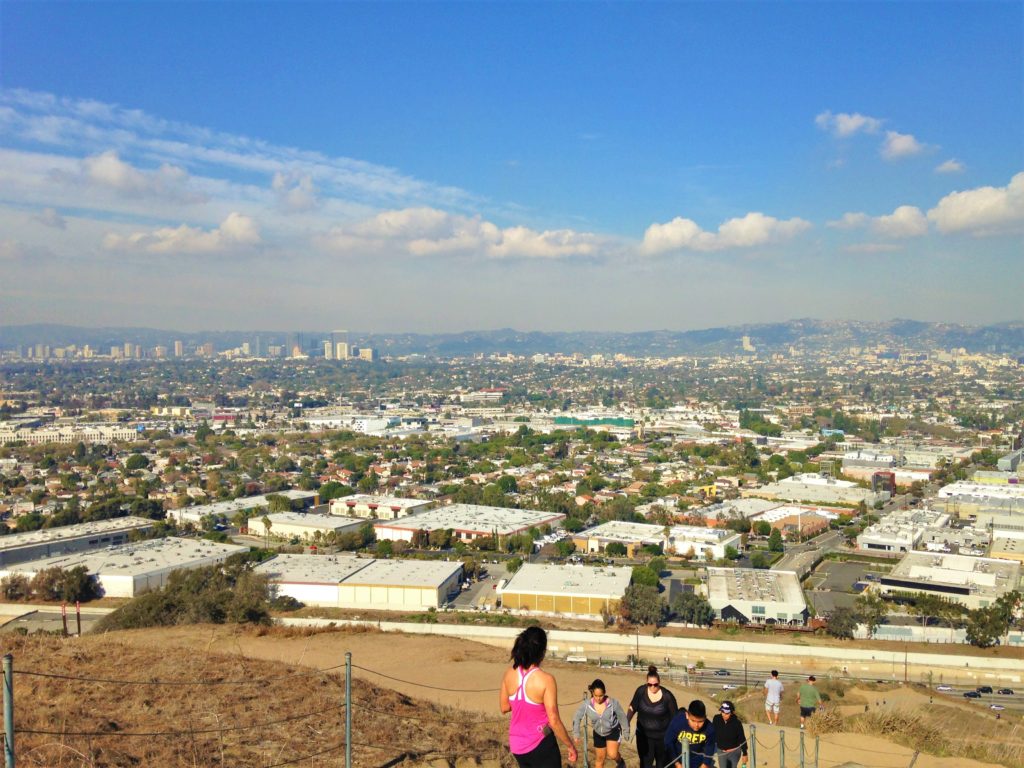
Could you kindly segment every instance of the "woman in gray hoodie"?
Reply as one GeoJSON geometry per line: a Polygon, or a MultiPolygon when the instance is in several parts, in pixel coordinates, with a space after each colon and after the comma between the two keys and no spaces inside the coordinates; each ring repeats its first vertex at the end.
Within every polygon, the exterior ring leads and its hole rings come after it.
{"type": "Polygon", "coordinates": [[[605,685],[601,679],[595,679],[589,687],[590,698],[581,704],[574,717],[573,724],[573,735],[576,745],[580,744],[581,722],[585,728],[593,724],[593,743],[596,751],[595,768],[603,768],[606,756],[616,764],[620,763],[619,750],[619,740],[629,741],[630,735],[625,713],[618,701],[606,695],[605,685]]]}

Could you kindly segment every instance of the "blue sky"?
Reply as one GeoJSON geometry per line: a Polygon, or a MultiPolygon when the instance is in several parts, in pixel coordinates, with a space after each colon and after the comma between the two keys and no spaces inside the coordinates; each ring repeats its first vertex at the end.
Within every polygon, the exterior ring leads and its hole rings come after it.
{"type": "Polygon", "coordinates": [[[690,328],[808,316],[877,319],[896,317],[975,322],[1021,319],[1019,288],[992,275],[1020,273],[1024,219],[1024,7],[1019,3],[55,3],[3,2],[0,12],[0,265],[6,274],[0,323],[60,321],[222,328],[354,327],[381,330],[690,328]]]}

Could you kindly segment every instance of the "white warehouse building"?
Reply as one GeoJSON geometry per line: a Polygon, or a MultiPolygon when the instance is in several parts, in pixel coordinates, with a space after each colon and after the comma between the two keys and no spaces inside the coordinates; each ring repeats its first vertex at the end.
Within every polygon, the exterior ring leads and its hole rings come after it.
{"type": "Polygon", "coordinates": [[[465,504],[452,504],[394,521],[379,523],[374,526],[378,540],[404,541],[411,542],[417,531],[451,530],[454,536],[464,541],[471,541],[496,535],[500,538],[527,532],[532,528],[547,525],[558,527],[566,516],[562,514],[539,511],[465,504]]]}
{"type": "Polygon", "coordinates": [[[153,521],[145,518],[129,516],[12,534],[0,537],[0,566],[24,562],[71,553],[110,547],[128,542],[131,533],[149,531],[153,526],[153,521]]]}
{"type": "Polygon", "coordinates": [[[432,507],[433,502],[428,500],[415,499],[360,494],[330,500],[330,514],[335,515],[371,519],[392,520],[426,511],[432,507]]]}
{"type": "Polygon", "coordinates": [[[247,529],[250,535],[267,535],[272,538],[285,539],[296,538],[308,541],[313,540],[318,532],[323,536],[333,533],[335,534],[354,533],[368,523],[363,519],[311,513],[289,512],[280,512],[248,518],[247,529]],[[269,530],[264,522],[264,517],[270,523],[269,530]]]}
{"type": "Polygon", "coordinates": [[[787,623],[804,624],[810,613],[796,572],[738,568],[724,568],[708,567],[708,599],[718,618],[727,621],[761,624],[787,623]]]}
{"type": "Polygon", "coordinates": [[[231,555],[250,551],[248,547],[218,543],[201,539],[187,539],[173,537],[146,541],[98,550],[78,552],[21,563],[0,570],[0,579],[17,572],[31,579],[40,571],[55,567],[68,570],[82,565],[95,577],[105,597],[131,598],[143,592],[163,587],[173,571],[184,569],[193,569],[224,562],[231,555]]]}
{"type": "Polygon", "coordinates": [[[460,561],[386,560],[363,558],[352,555],[290,555],[282,554],[257,566],[256,571],[267,576],[279,595],[290,596],[307,605],[362,610],[395,610],[418,611],[441,607],[459,592],[463,567],[460,561]]]}

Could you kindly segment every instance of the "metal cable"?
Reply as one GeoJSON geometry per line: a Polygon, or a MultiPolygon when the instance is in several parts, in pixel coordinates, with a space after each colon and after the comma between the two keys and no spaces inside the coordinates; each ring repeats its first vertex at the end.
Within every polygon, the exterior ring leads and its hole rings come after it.
{"type": "Polygon", "coordinates": [[[160,737],[232,732],[250,730],[304,719],[327,712],[346,708],[343,703],[337,706],[287,717],[276,720],[262,722],[248,725],[176,731],[142,732],[99,731],[85,732],[58,731],[27,729],[16,729],[14,733],[23,734],[80,737],[160,737]]]}
{"type": "Polygon", "coordinates": [[[420,683],[399,678],[374,670],[353,664],[352,668],[380,676],[393,681],[429,689],[449,692],[470,693],[491,693],[498,692],[500,688],[474,689],[463,689],[443,687],[420,683]]]}
{"type": "Polygon", "coordinates": [[[327,668],[257,679],[212,681],[128,680],[67,675],[27,670],[13,669],[14,674],[34,677],[96,683],[105,683],[125,685],[202,686],[240,685],[262,684],[285,679],[294,679],[317,676],[345,667],[343,663],[327,668]]]}

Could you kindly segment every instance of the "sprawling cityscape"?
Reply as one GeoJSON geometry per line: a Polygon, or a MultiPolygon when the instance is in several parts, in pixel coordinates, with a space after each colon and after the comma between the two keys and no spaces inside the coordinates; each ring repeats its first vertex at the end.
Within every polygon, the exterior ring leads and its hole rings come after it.
{"type": "Polygon", "coordinates": [[[1021,2],[783,4],[717,3],[160,3],[0,3],[0,619],[4,768],[283,768],[559,768],[1024,768],[1024,40],[1021,2]]]}

